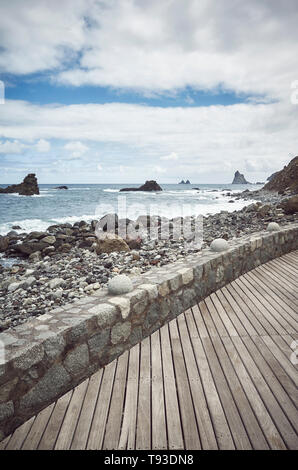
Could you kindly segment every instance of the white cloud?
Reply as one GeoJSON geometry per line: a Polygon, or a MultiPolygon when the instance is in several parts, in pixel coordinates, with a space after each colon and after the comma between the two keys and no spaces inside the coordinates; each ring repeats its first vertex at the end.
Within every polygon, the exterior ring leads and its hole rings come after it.
{"type": "Polygon", "coordinates": [[[79,141],[73,141],[64,145],[64,149],[70,152],[70,157],[73,158],[81,158],[89,149],[89,147],[79,141]]]}
{"type": "Polygon", "coordinates": [[[59,154],[60,160],[75,160],[79,172],[91,171],[97,166],[99,154],[102,167],[108,169],[112,179],[123,177],[119,171],[120,165],[125,170],[125,182],[142,182],[150,174],[153,179],[157,174],[167,179],[176,180],[186,177],[197,182],[229,181],[236,170],[253,173],[246,178],[254,181],[254,174],[258,180],[283,167],[290,159],[289,155],[297,155],[298,145],[297,125],[298,115],[298,106],[285,103],[254,104],[250,103],[227,106],[219,106],[180,108],[163,108],[119,103],[103,104],[57,105],[37,105],[26,102],[8,100],[4,106],[5,114],[0,115],[0,137],[4,142],[9,139],[31,150],[31,143],[41,140],[50,141],[54,138],[56,147],[62,144],[64,152],[59,154]]]}
{"type": "Polygon", "coordinates": [[[161,160],[168,161],[174,161],[178,160],[179,157],[178,156],[176,152],[172,152],[171,154],[164,156],[160,157],[161,160]]]}
{"type": "Polygon", "coordinates": [[[14,141],[5,140],[7,141],[1,142],[0,140],[0,154],[19,154],[23,152],[26,147],[24,144],[16,140],[14,141]]]}
{"type": "Polygon", "coordinates": [[[1,49],[0,56],[0,67],[5,73],[26,74],[49,71],[53,80],[77,86],[85,84],[138,89],[145,93],[162,92],[190,86],[208,91],[220,87],[237,92],[242,92],[255,95],[264,94],[268,97],[283,97],[288,99],[292,91],[290,85],[297,77],[296,53],[298,36],[298,12],[296,0],[275,1],[251,0],[245,3],[232,0],[195,0],[162,2],[158,0],[143,1],[139,0],[51,0],[51,2],[10,0],[9,2],[0,2],[1,49]]]}
{"type": "Polygon", "coordinates": [[[46,153],[50,151],[51,147],[51,143],[43,139],[40,139],[36,144],[36,148],[38,152],[42,153],[46,153]]]}
{"type": "Polygon", "coordinates": [[[166,168],[161,167],[158,165],[154,166],[153,167],[153,171],[156,173],[161,174],[165,174],[167,172],[166,168]]]}

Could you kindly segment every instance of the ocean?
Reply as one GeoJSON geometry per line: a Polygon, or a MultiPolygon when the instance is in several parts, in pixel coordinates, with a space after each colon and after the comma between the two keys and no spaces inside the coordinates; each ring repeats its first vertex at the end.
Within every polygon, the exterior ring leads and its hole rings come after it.
{"type": "MultiPolygon", "coordinates": [[[[252,202],[233,198],[233,194],[247,189],[254,190],[261,188],[255,185],[199,184],[182,185],[178,184],[161,184],[163,191],[154,193],[148,192],[119,192],[120,188],[127,187],[139,187],[140,185],[118,184],[68,184],[68,190],[58,190],[54,184],[39,184],[40,195],[32,196],[21,196],[17,194],[0,194],[0,234],[3,235],[12,230],[12,226],[18,225],[22,228],[16,232],[44,231],[52,224],[72,223],[83,220],[87,222],[98,219],[108,213],[117,213],[121,217],[125,217],[135,220],[140,215],[147,214],[165,216],[169,218],[188,215],[204,215],[217,213],[223,210],[228,211],[238,210],[252,202]],[[231,196],[226,196],[227,189],[231,192],[231,196]],[[228,203],[232,199],[235,203],[228,203]]],[[[1,188],[8,185],[0,185],[1,188]]]]}

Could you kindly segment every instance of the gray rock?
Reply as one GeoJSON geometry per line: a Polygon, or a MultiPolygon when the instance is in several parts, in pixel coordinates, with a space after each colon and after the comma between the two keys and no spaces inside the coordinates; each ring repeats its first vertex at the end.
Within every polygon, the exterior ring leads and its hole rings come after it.
{"type": "Polygon", "coordinates": [[[111,332],[111,340],[112,344],[117,344],[120,342],[125,342],[129,336],[131,332],[131,324],[130,322],[126,322],[122,323],[118,322],[113,328],[111,332]]]}
{"type": "Polygon", "coordinates": [[[65,369],[61,364],[56,364],[51,367],[33,388],[26,394],[21,398],[20,403],[20,411],[22,412],[31,410],[35,411],[40,406],[44,406],[44,404],[49,402],[57,397],[58,394],[65,391],[67,387],[71,382],[71,377],[65,369]]]}
{"type": "Polygon", "coordinates": [[[59,287],[65,283],[64,279],[60,278],[56,278],[52,279],[49,283],[49,287],[52,289],[56,289],[55,288],[59,287]]]}
{"type": "Polygon", "coordinates": [[[78,346],[73,350],[68,353],[64,361],[64,365],[67,371],[73,376],[74,376],[81,373],[88,365],[89,361],[89,355],[88,348],[86,344],[83,344],[78,346]]]}

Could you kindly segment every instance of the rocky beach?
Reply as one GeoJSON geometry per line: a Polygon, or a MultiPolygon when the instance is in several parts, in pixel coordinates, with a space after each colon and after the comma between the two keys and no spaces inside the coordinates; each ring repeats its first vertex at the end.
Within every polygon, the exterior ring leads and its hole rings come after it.
{"type": "MultiPolygon", "coordinates": [[[[250,204],[240,210],[231,212],[223,211],[217,214],[203,217],[203,243],[201,247],[194,247],[185,243],[183,234],[177,239],[174,235],[175,220],[170,222],[170,238],[162,241],[160,237],[152,238],[146,227],[147,222],[156,227],[159,234],[163,218],[140,217],[135,225],[138,229],[143,222],[142,231],[137,238],[125,240],[113,234],[108,235],[106,240],[98,240],[96,233],[97,220],[88,223],[83,220],[74,224],[63,224],[51,226],[44,232],[18,233],[13,230],[0,239],[1,250],[9,265],[1,266],[0,281],[1,308],[0,321],[0,331],[12,328],[34,317],[47,313],[54,308],[71,302],[86,295],[91,294],[106,285],[110,278],[119,274],[136,275],[146,272],[153,266],[162,266],[182,258],[186,255],[196,252],[208,245],[216,238],[233,239],[245,234],[266,230],[269,222],[277,222],[281,226],[297,220],[297,213],[286,214],[282,206],[283,197],[275,193],[259,192],[260,202],[250,204]]],[[[100,230],[106,229],[107,216],[99,222],[100,230]]],[[[257,195],[246,192],[240,195],[248,199],[257,195]]],[[[116,216],[116,228],[119,221],[116,216]]],[[[195,216],[191,223],[195,224],[195,216]]],[[[113,219],[113,215],[108,216],[113,219]]]]}

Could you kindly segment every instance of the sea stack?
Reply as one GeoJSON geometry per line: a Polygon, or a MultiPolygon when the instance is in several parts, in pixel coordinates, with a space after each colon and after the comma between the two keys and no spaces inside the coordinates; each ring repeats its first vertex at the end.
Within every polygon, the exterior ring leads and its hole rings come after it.
{"type": "Polygon", "coordinates": [[[241,173],[237,170],[235,173],[234,178],[232,184],[250,184],[245,178],[243,174],[239,174],[241,173]]]}
{"type": "Polygon", "coordinates": [[[162,189],[157,182],[153,180],[148,180],[150,181],[146,181],[144,185],[143,185],[138,188],[123,188],[119,190],[121,191],[150,191],[154,192],[158,191],[162,191],[162,189]]]}
{"type": "Polygon", "coordinates": [[[28,174],[24,179],[22,183],[15,185],[8,186],[7,188],[0,188],[0,193],[8,194],[13,193],[17,193],[20,195],[24,195],[28,196],[35,195],[39,195],[39,189],[37,181],[35,174],[28,174]]]}

